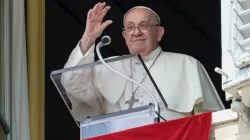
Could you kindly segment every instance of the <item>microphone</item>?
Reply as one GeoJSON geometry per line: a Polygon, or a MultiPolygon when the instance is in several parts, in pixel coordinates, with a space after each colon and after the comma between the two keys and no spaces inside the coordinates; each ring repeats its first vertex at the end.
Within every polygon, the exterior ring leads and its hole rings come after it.
{"type": "Polygon", "coordinates": [[[111,38],[108,36],[106,35],[102,37],[101,42],[103,43],[103,47],[105,45],[109,45],[111,42],[111,38]]]}
{"type": "Polygon", "coordinates": [[[156,118],[158,117],[159,113],[159,107],[155,96],[145,87],[136,81],[119,72],[115,70],[109,66],[107,64],[103,59],[103,58],[100,52],[100,48],[106,45],[109,45],[111,43],[111,39],[110,37],[106,35],[107,36],[103,36],[100,42],[97,44],[96,49],[97,54],[99,59],[105,67],[118,75],[124,78],[137,85],[147,92],[151,97],[153,100],[155,107],[156,114],[156,118]]]}
{"type": "MultiPolygon", "coordinates": [[[[102,47],[110,44],[111,42],[111,38],[107,35],[106,35],[102,37],[101,41],[97,44],[97,48],[101,48],[102,47]]],[[[100,59],[100,58],[99,57],[99,59],[100,59]]]]}

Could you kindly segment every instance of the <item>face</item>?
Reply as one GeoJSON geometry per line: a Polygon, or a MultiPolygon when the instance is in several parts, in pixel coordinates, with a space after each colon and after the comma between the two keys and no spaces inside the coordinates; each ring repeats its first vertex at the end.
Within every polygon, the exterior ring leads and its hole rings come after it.
{"type": "Polygon", "coordinates": [[[146,9],[139,8],[133,10],[128,13],[124,21],[124,26],[125,30],[122,33],[123,36],[126,42],[126,44],[131,54],[136,53],[140,53],[140,55],[145,56],[149,55],[158,45],[158,44],[161,40],[164,33],[164,29],[162,26],[158,26],[158,21],[156,16],[150,11],[146,9]],[[133,28],[135,27],[141,27],[139,28],[133,28]],[[130,30],[133,29],[135,30],[130,30]]]}

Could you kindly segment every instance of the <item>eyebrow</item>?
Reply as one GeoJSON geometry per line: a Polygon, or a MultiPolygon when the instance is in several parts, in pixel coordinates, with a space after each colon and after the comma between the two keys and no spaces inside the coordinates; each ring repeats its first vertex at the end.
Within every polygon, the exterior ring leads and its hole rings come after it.
{"type": "MultiPolygon", "coordinates": [[[[138,24],[149,23],[148,19],[147,21],[142,21],[138,24]]],[[[132,21],[130,21],[125,25],[129,25],[134,24],[132,21]]]]}

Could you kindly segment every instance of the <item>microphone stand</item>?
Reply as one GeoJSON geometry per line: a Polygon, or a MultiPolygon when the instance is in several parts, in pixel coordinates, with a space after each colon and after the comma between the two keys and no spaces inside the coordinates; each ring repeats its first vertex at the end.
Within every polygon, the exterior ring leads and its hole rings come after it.
{"type": "Polygon", "coordinates": [[[104,46],[109,45],[111,41],[111,38],[108,36],[103,36],[100,42],[97,44],[96,49],[99,60],[101,61],[104,66],[113,72],[122,77],[128,80],[137,85],[147,92],[151,97],[153,100],[155,107],[154,105],[156,112],[156,118],[158,118],[159,112],[159,107],[156,99],[154,95],[145,87],[139,83],[132,79],[120,73],[109,66],[107,64],[103,59],[103,58],[100,52],[100,48],[104,46]]]}

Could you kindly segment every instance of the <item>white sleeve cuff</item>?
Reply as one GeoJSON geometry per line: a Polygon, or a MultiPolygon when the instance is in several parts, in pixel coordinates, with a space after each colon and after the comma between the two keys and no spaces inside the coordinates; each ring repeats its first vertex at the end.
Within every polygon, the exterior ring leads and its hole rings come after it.
{"type": "Polygon", "coordinates": [[[80,40],[78,43],[71,53],[67,62],[64,67],[66,68],[67,67],[73,67],[78,65],[90,63],[94,62],[94,52],[95,44],[93,44],[87,52],[83,55],[81,50],[80,47],[80,40]]]}

